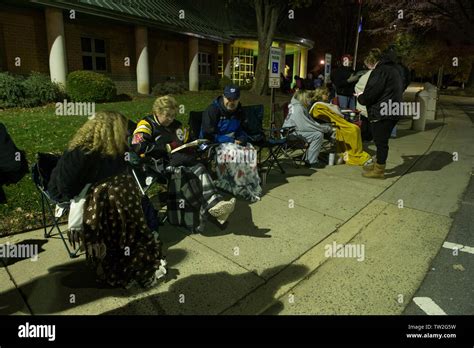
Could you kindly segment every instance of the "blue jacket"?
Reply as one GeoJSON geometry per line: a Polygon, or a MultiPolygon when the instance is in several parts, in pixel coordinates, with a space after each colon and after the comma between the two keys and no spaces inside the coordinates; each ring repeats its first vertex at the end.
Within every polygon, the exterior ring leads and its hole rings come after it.
{"type": "Polygon", "coordinates": [[[201,125],[200,137],[205,138],[218,143],[234,142],[236,140],[240,140],[244,145],[247,141],[248,135],[244,130],[246,122],[244,114],[240,102],[236,109],[232,111],[226,109],[223,103],[223,97],[219,95],[203,113],[202,126],[201,125]]]}

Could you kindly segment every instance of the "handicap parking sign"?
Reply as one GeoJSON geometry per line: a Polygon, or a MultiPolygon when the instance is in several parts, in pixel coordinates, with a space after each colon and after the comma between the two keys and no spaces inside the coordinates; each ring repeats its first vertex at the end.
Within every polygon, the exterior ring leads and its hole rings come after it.
{"type": "Polygon", "coordinates": [[[272,62],[272,73],[278,74],[278,62],[272,62]]]}

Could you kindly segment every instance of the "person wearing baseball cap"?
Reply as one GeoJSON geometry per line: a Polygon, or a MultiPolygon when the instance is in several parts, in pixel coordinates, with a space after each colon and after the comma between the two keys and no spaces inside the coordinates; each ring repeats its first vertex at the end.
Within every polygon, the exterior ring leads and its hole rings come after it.
{"type": "Polygon", "coordinates": [[[215,183],[218,188],[231,193],[244,199],[254,202],[260,200],[262,193],[256,160],[256,151],[248,141],[248,136],[245,130],[247,126],[245,115],[240,102],[240,90],[238,86],[232,84],[225,87],[222,95],[216,98],[211,104],[203,113],[201,132],[200,137],[208,139],[213,142],[220,144],[216,147],[217,161],[216,171],[217,179],[215,183]],[[239,155],[237,154],[249,154],[249,157],[239,155]],[[250,160],[251,156],[255,161],[250,160]]]}
{"type": "Polygon", "coordinates": [[[218,143],[235,143],[245,145],[247,141],[247,135],[243,128],[245,120],[240,101],[240,88],[234,84],[225,86],[223,95],[216,98],[208,108],[204,111],[203,116],[200,138],[205,138],[218,143]]]}

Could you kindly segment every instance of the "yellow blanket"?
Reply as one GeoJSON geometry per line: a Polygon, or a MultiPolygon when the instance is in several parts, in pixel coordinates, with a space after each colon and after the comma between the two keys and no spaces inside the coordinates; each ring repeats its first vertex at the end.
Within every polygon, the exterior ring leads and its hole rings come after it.
{"type": "Polygon", "coordinates": [[[333,106],[323,103],[318,102],[311,108],[310,113],[313,118],[335,123],[336,131],[336,146],[338,154],[343,156],[345,163],[353,165],[363,165],[366,161],[370,159],[370,155],[367,152],[363,151],[362,141],[360,128],[356,125],[344,119],[337,110],[332,109],[333,106]]]}

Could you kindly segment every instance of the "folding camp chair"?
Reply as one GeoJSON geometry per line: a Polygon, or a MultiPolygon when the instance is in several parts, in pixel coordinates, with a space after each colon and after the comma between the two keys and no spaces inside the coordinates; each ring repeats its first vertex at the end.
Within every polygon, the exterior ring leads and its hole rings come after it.
{"type": "Polygon", "coordinates": [[[39,192],[41,201],[42,213],[42,220],[45,238],[51,238],[53,230],[57,231],[66,248],[70,258],[75,258],[79,256],[79,248],[75,250],[71,250],[59,226],[61,219],[68,214],[70,203],[68,202],[57,202],[53,199],[51,197],[47,191],[47,186],[51,177],[51,173],[58,161],[60,157],[59,155],[44,153],[38,153],[36,157],[37,161],[32,167],[32,178],[35,185],[39,192]],[[51,222],[50,226],[47,225],[47,215],[48,215],[51,222]]]}
{"type": "MultiPolygon", "coordinates": [[[[166,169],[167,164],[163,158],[156,160],[152,158],[142,158],[131,149],[128,153],[128,162],[130,171],[143,197],[148,200],[150,205],[152,197],[149,196],[149,191],[153,185],[157,184],[167,186],[168,180],[166,169]]],[[[137,126],[137,123],[131,120],[128,120],[128,129],[127,142],[130,149],[133,136],[133,133],[137,126]]],[[[166,213],[162,219],[158,219],[160,225],[163,225],[167,218],[166,219],[166,213]]],[[[166,200],[158,197],[161,208],[161,202],[166,200]]]]}
{"type": "Polygon", "coordinates": [[[264,105],[251,105],[242,107],[245,117],[244,129],[248,135],[250,143],[257,148],[257,155],[259,168],[263,168],[264,165],[268,165],[267,170],[267,174],[271,167],[275,164],[279,167],[281,173],[286,173],[285,172],[278,159],[279,148],[287,141],[284,139],[275,139],[271,137],[270,130],[263,129],[264,105]],[[262,161],[262,153],[265,148],[268,152],[266,159],[262,161]]]}
{"type": "MultiPolygon", "coordinates": [[[[258,147],[258,155],[260,167],[267,167],[267,174],[273,167],[278,167],[281,173],[285,173],[280,161],[282,156],[288,158],[296,165],[298,164],[290,153],[299,149],[303,150],[303,156],[306,150],[307,144],[303,138],[296,135],[294,127],[282,128],[284,117],[276,118],[270,129],[263,129],[263,120],[264,112],[263,105],[252,105],[243,107],[246,119],[246,130],[252,144],[258,147]],[[261,159],[262,149],[268,149],[268,154],[264,160],[261,159]]],[[[281,113],[285,108],[282,107],[277,107],[276,111],[281,113]]]]}
{"type": "MultiPolygon", "coordinates": [[[[207,143],[202,145],[198,148],[197,155],[198,160],[205,165],[211,175],[215,173],[215,165],[216,167],[215,159],[216,149],[219,144],[215,143],[207,143]]],[[[189,142],[200,138],[200,134],[201,130],[203,113],[202,111],[191,111],[189,115],[188,125],[189,127],[190,135],[189,142]]]]}
{"type": "Polygon", "coordinates": [[[296,134],[296,127],[282,127],[289,111],[289,103],[287,102],[280,105],[275,105],[274,118],[274,123],[273,127],[276,131],[274,133],[276,137],[285,138],[286,140],[285,144],[281,147],[280,152],[286,158],[290,160],[294,165],[297,168],[304,164],[304,160],[309,146],[309,143],[300,135],[296,134]],[[299,156],[295,156],[296,152],[300,152],[299,156]]]}

